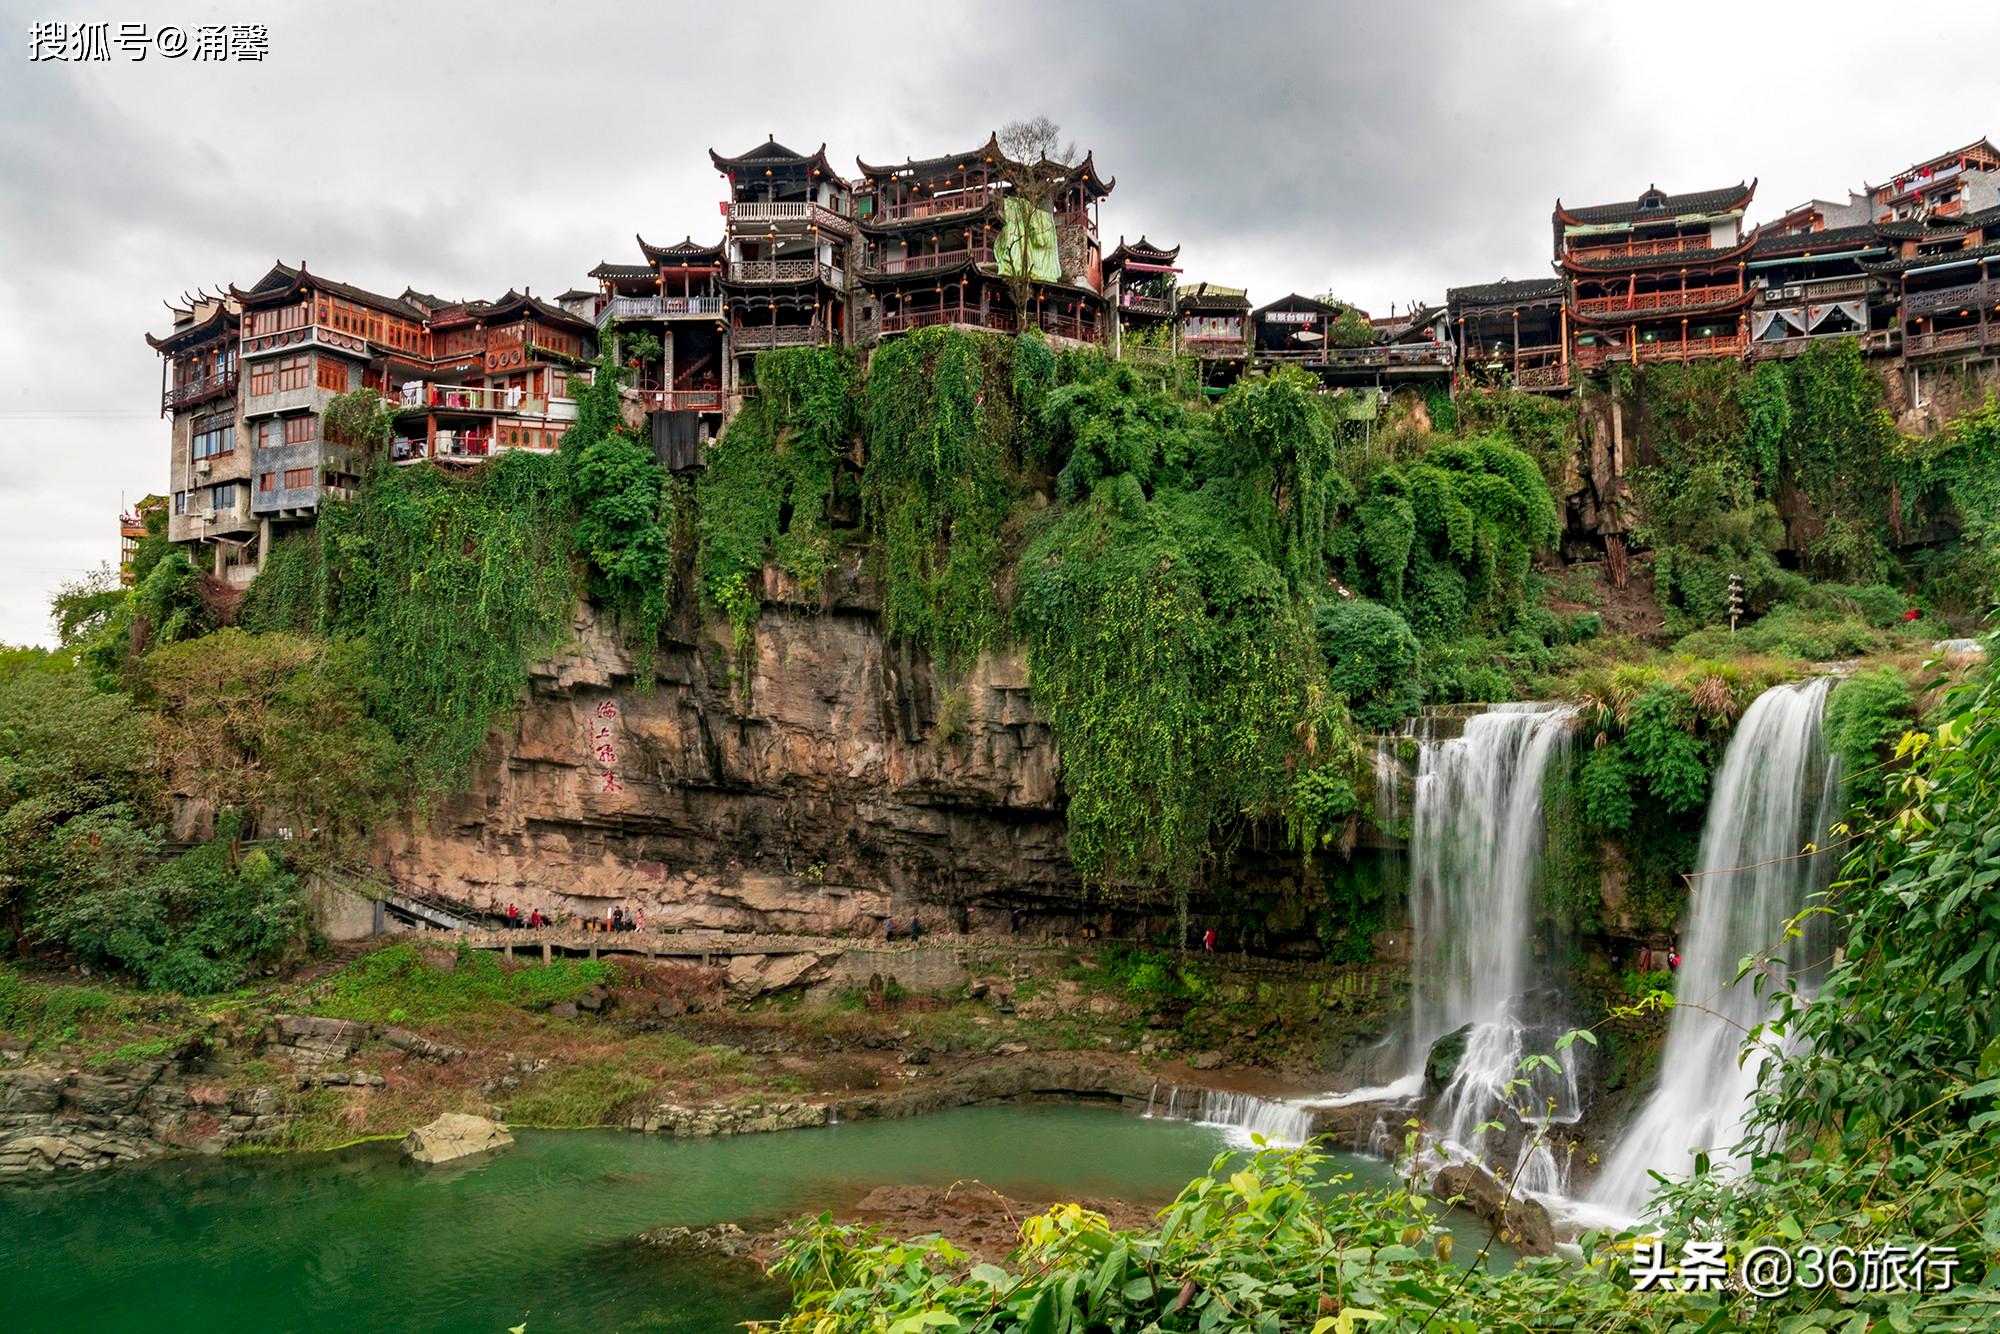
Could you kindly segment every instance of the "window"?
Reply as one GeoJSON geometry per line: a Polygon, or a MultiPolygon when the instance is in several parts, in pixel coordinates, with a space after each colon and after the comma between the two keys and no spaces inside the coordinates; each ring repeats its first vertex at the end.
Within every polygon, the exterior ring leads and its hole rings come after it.
{"type": "Polygon", "coordinates": [[[239,482],[230,482],[217,485],[210,489],[210,504],[217,510],[233,509],[237,506],[239,497],[239,482]]]}
{"type": "Polygon", "coordinates": [[[337,393],[346,391],[348,387],[348,370],[347,363],[337,358],[321,356],[318,360],[317,383],[319,388],[337,393]]]}
{"type": "Polygon", "coordinates": [[[280,391],[308,388],[312,381],[314,358],[306,353],[282,358],[277,362],[276,387],[280,391]]]}
{"type": "Polygon", "coordinates": [[[283,442],[288,445],[308,443],[314,441],[316,419],[311,413],[283,417],[283,442]]]}
{"type": "Polygon", "coordinates": [[[280,418],[266,418],[257,422],[255,427],[254,446],[258,449],[270,449],[280,444],[280,418]]]}
{"type": "Polygon", "coordinates": [[[260,494],[270,493],[276,490],[276,473],[266,472],[259,475],[257,489],[260,494]]]}
{"type": "Polygon", "coordinates": [[[197,423],[191,444],[191,453],[195,461],[232,453],[234,448],[234,424],[232,418],[214,417],[197,423]]]}
{"type": "Polygon", "coordinates": [[[283,487],[287,490],[313,486],[314,469],[308,467],[285,470],[283,478],[283,487]]]}
{"type": "Polygon", "coordinates": [[[173,495],[173,514],[177,516],[184,516],[186,512],[187,492],[183,491],[176,491],[173,495]]]}
{"type": "Polygon", "coordinates": [[[268,394],[274,391],[274,364],[269,360],[260,360],[253,365],[250,375],[250,393],[254,395],[268,394]]]}

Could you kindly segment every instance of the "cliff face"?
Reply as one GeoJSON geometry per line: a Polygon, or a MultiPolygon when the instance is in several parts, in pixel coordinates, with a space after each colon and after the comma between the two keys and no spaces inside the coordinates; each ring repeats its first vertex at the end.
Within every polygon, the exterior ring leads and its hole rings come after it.
{"type": "Polygon", "coordinates": [[[883,915],[905,918],[922,907],[932,930],[963,923],[1006,930],[1009,906],[1071,897],[1078,883],[1066,851],[1053,734],[1030,710],[1025,667],[1016,654],[990,657],[949,691],[927,659],[886,644],[871,609],[839,605],[824,609],[767,601],[747,662],[738,662],[726,625],[691,626],[660,654],[649,690],[639,687],[632,658],[609,628],[581,610],[572,651],[535,669],[530,696],[510,728],[495,741],[469,790],[421,828],[391,836],[388,865],[396,879],[478,905],[602,915],[613,905],[644,909],[649,925],[876,931],[883,915]]]}

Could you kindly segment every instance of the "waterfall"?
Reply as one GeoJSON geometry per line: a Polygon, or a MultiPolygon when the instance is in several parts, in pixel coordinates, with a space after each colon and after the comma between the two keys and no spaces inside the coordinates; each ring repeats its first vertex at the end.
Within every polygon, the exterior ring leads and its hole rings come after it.
{"type": "Polygon", "coordinates": [[[1520,1076],[1520,1063],[1532,1050],[1558,1055],[1560,1072],[1539,1071],[1525,1099],[1537,1109],[1529,1120],[1573,1121],[1579,1113],[1574,1052],[1551,1053],[1559,1027],[1543,1001],[1547,988],[1529,977],[1530,941],[1543,849],[1542,777],[1566,745],[1573,709],[1538,704],[1502,705],[1467,720],[1461,739],[1425,743],[1419,760],[1411,841],[1411,901],[1414,932],[1412,1063],[1419,1071],[1434,1040],[1468,1027],[1462,1059],[1429,1116],[1437,1148],[1445,1158],[1478,1157],[1483,1136],[1476,1127],[1495,1118],[1508,1083],[1520,1076]]]}
{"type": "Polygon", "coordinates": [[[1769,1016],[1772,987],[1788,969],[1805,970],[1825,954],[1823,941],[1782,939],[1785,925],[1826,882],[1830,870],[1825,852],[1803,855],[1806,846],[1823,838],[1834,815],[1839,773],[1820,735],[1828,678],[1768,689],[1745,712],[1727,749],[1706,819],[1682,943],[1672,1015],[1657,1087],[1613,1150],[1592,1193],[1601,1204],[1635,1215],[1644,1208],[1653,1186],[1649,1173],[1686,1174],[1697,1151],[1730,1151],[1741,1138],[1770,1049],[1739,1057],[1746,1030],[1769,1016]],[[1774,976],[1759,996],[1751,976],[1734,983],[1740,959],[1778,950],[1767,966],[1774,976]]]}
{"type": "MultiPolygon", "coordinates": [[[[1299,1147],[1313,1136],[1314,1111],[1305,1104],[1263,1098],[1244,1093],[1215,1090],[1190,1090],[1185,1119],[1224,1131],[1227,1142],[1239,1148],[1254,1148],[1252,1136],[1261,1136],[1270,1147],[1299,1147]]],[[[1166,1119],[1183,1119],[1177,1112],[1183,1091],[1177,1086],[1171,1089],[1167,1110],[1160,1114],[1166,1119]]],[[[1148,1115],[1153,1115],[1153,1100],[1149,1097],[1148,1115]]]]}

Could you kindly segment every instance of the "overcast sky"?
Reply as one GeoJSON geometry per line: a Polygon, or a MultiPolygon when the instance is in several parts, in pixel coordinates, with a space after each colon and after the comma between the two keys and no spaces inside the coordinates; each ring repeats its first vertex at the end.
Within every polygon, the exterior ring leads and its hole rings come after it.
{"type": "Polygon", "coordinates": [[[48,642],[47,595],[115,556],[118,507],[167,484],[168,425],[158,417],[159,363],[141,336],[169,327],[163,301],[197,286],[252,282],[277,258],[371,289],[492,297],[511,285],[554,296],[601,259],[636,262],[635,231],[658,243],[719,235],[722,184],[703,150],[741,151],[771,135],[801,151],[825,143],[836,166],[968,150],[1007,119],[1053,116],[1118,184],[1103,208],[1104,234],[1182,243],[1185,277],[1248,286],[1256,300],[1331,289],[1378,312],[1462,283],[1549,274],[1552,201],[1595,202],[1760,179],[1752,218],[1887,177],[1906,163],[2000,131],[2000,4],[1758,3],[1702,7],[1598,3],[1086,3],[1082,0],[902,4],[406,3],[161,0],[112,8],[84,0],[0,1],[0,642],[48,642]],[[266,63],[29,63],[30,22],[146,19],[156,25],[265,21],[272,51],[266,63]]]}

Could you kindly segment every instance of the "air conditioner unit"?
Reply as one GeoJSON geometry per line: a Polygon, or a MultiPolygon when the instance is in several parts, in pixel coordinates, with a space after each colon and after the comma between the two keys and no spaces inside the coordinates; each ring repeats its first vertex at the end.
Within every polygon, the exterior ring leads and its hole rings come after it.
{"type": "Polygon", "coordinates": [[[197,475],[208,475],[212,470],[212,460],[204,458],[194,462],[194,470],[197,475]]]}
{"type": "Polygon", "coordinates": [[[212,506],[201,510],[195,516],[205,523],[214,523],[216,516],[216,511],[212,506]]]}

